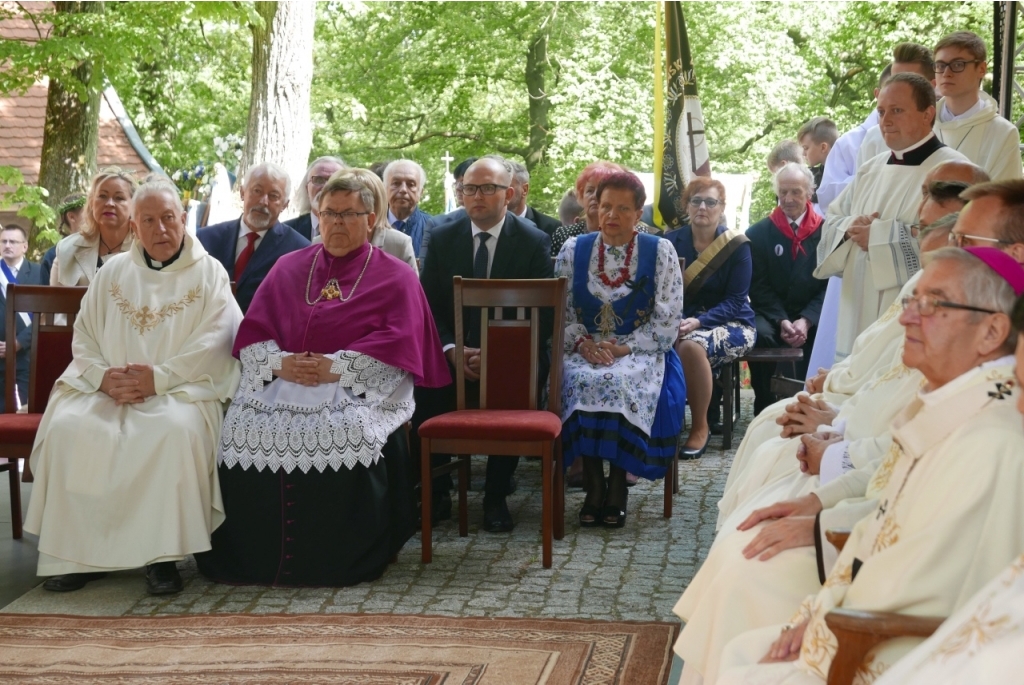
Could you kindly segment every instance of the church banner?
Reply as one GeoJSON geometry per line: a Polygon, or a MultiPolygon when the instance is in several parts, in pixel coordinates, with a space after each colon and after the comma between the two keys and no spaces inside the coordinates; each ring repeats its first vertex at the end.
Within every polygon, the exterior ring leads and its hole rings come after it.
{"type": "Polygon", "coordinates": [[[661,63],[662,9],[659,3],[655,45],[655,181],[654,222],[667,231],[680,227],[686,222],[687,210],[682,204],[682,193],[689,180],[695,176],[710,176],[710,161],[705,135],[705,126],[697,90],[695,73],[688,41],[681,1],[664,1],[664,68],[661,63]]]}

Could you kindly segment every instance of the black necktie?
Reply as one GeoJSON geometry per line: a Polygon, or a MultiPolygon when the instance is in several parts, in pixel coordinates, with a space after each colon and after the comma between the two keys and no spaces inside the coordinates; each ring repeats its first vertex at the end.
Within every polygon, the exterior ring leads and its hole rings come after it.
{"type": "Polygon", "coordinates": [[[797,223],[795,222],[790,222],[790,225],[795,234],[799,232],[799,227],[797,223]]]}
{"type": "MultiPolygon", "coordinates": [[[[489,254],[486,243],[492,236],[484,231],[479,233],[480,244],[475,254],[473,277],[479,279],[486,279],[488,275],[488,268],[489,254]]],[[[469,313],[468,320],[468,329],[465,333],[466,344],[476,348],[479,344],[479,333],[481,322],[480,308],[472,308],[469,313]]]]}
{"type": "Polygon", "coordinates": [[[486,243],[491,237],[489,233],[481,232],[479,234],[480,244],[476,252],[474,262],[474,278],[481,279],[488,278],[488,272],[489,252],[486,243]]]}

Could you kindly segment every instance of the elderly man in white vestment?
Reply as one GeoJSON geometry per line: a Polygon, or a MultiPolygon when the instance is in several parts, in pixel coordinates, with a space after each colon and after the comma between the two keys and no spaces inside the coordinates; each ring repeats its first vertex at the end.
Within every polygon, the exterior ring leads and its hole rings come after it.
{"type": "MultiPolygon", "coordinates": [[[[841,440],[824,440],[825,436],[801,436],[813,449],[796,449],[801,442],[791,437],[789,450],[778,455],[777,473],[788,467],[790,475],[780,476],[752,493],[722,525],[708,557],[674,609],[686,625],[676,644],[676,651],[686,663],[684,682],[696,682],[701,674],[714,683],[720,654],[726,642],[741,632],[785,620],[799,599],[816,590],[835,561],[836,551],[821,537],[825,529],[838,527],[849,528],[873,509],[877,493],[870,490],[871,477],[892,441],[887,425],[913,397],[922,382],[921,374],[902,365],[902,344],[897,347],[897,364],[887,369],[844,404],[840,414],[852,427],[841,440]],[[801,461],[810,467],[802,474],[797,467],[801,461]],[[826,445],[829,452],[838,451],[823,460],[826,445]],[[886,425],[880,429],[876,424],[881,416],[886,425]]],[[[1024,262],[1024,181],[980,185],[966,192],[979,201],[967,207],[961,217],[970,226],[973,244],[1000,245],[1019,262],[1024,262]],[[996,241],[1016,237],[1017,244],[1004,244],[996,241]]],[[[922,206],[922,216],[931,220],[929,206],[922,206]]],[[[890,325],[902,327],[894,316],[890,325]]]]}
{"type": "Polygon", "coordinates": [[[902,287],[919,269],[919,247],[910,227],[917,221],[916,213],[920,200],[919,188],[928,172],[943,161],[967,158],[941,143],[932,131],[935,114],[935,93],[931,84],[918,74],[902,73],[893,76],[882,89],[878,101],[881,131],[891,152],[874,157],[859,168],[856,177],[829,207],[818,248],[818,266],[814,276],[824,278],[841,274],[843,278],[836,338],[836,359],[840,360],[851,353],[854,340],[894,302],[902,287]]]}
{"type": "MultiPolygon", "coordinates": [[[[838,420],[849,422],[848,415],[852,408],[843,410],[848,400],[875,380],[899,367],[902,329],[898,322],[895,307],[858,337],[853,354],[836,364],[830,371],[822,373],[808,381],[808,390],[814,395],[801,397],[795,402],[787,399],[769,406],[750,424],[733,460],[719,509],[718,527],[761,487],[793,472],[796,446],[790,438],[796,435],[816,432],[819,425],[832,423],[838,411],[838,420]]],[[[974,164],[954,159],[936,166],[927,175],[922,186],[923,197],[917,211],[921,224],[928,225],[947,211],[929,201],[927,186],[934,181],[961,181],[972,185],[988,180],[987,174],[974,164]]],[[[853,423],[851,435],[873,436],[885,431],[889,423],[905,402],[901,400],[872,407],[870,403],[860,407],[871,411],[865,415],[878,429],[853,423]],[[885,406],[889,413],[879,412],[885,406]]],[[[1024,235],[1015,238],[1005,221],[999,227],[975,211],[972,221],[985,223],[984,234],[990,238],[1024,242],[1024,235]]],[[[912,292],[914,276],[903,289],[902,296],[912,292]]]]}
{"type": "Polygon", "coordinates": [[[230,349],[242,316],[233,298],[226,272],[185,229],[185,213],[173,184],[158,180],[142,185],[133,198],[132,227],[138,238],[130,251],[110,259],[89,287],[74,325],[73,362],[58,380],[40,426],[30,461],[36,478],[24,529],[39,536],[38,575],[51,576],[43,586],[51,591],[74,591],[108,571],[147,566],[147,590],[158,595],[182,589],[175,562],[192,553],[210,549],[210,533],[224,520],[215,461],[225,401],[232,397],[239,380],[239,366],[230,349]]]}
{"type": "MultiPolygon", "coordinates": [[[[1024,459],[1024,430],[1015,406],[1013,347],[1018,337],[1009,317],[1016,296],[1024,291],[1024,270],[1010,255],[990,247],[969,247],[963,250],[945,248],[933,253],[912,295],[903,299],[900,319],[905,328],[904,364],[921,372],[925,381],[917,396],[892,423],[893,444],[868,486],[879,494],[875,508],[858,522],[821,590],[807,598],[787,626],[772,626],[742,634],[725,646],[718,683],[824,684],[838,645],[823,618],[834,607],[944,617],[956,610],[1024,550],[1024,459]]],[[[920,640],[904,639],[884,643],[869,654],[861,668],[861,683],[874,680],[920,640]]]]}

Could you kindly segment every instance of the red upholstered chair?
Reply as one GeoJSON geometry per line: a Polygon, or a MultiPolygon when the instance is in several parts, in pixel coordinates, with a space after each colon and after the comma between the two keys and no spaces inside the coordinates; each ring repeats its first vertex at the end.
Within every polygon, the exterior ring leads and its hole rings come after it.
{"type": "Polygon", "coordinates": [[[541,457],[542,471],[542,536],[544,568],[552,567],[552,539],[564,537],[564,494],[561,449],[561,406],[562,361],[567,285],[566,278],[521,280],[472,279],[454,278],[457,410],[425,421],[418,430],[421,440],[421,492],[422,563],[432,562],[431,522],[432,478],[458,469],[460,536],[468,536],[467,494],[471,454],[541,457]],[[464,308],[494,308],[494,318],[481,315],[481,369],[479,387],[479,408],[468,408],[463,365],[464,308]],[[538,364],[540,352],[540,308],[554,308],[554,319],[548,405],[547,410],[539,410],[538,364]],[[458,455],[451,463],[431,469],[431,453],[458,455]],[[516,319],[503,319],[503,308],[515,308],[516,319]]]}
{"type": "Polygon", "coordinates": [[[16,413],[15,393],[16,381],[16,364],[6,363],[5,396],[5,413],[0,414],[0,458],[7,459],[7,463],[0,465],[0,471],[7,470],[9,474],[13,537],[19,540],[22,536],[21,494],[18,461],[24,459],[24,482],[33,481],[28,461],[40,421],[55,382],[72,361],[73,325],[86,287],[59,287],[9,284],[6,296],[6,342],[8,351],[15,349],[17,313],[32,313],[32,347],[27,404],[27,413],[16,413]],[[66,314],[66,323],[54,324],[55,314],[66,314]]]}

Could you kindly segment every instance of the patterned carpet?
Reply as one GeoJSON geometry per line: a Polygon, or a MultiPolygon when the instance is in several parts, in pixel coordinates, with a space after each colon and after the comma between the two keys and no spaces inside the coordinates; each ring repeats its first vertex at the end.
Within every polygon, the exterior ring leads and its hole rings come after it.
{"type": "Polygon", "coordinates": [[[195,683],[319,683],[373,685],[468,685],[599,684],[660,685],[667,681],[678,626],[666,623],[368,615],[230,615],[144,618],[97,618],[8,614],[0,616],[0,682],[136,684],[195,683]]]}

